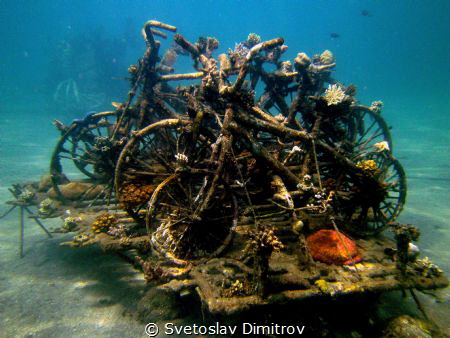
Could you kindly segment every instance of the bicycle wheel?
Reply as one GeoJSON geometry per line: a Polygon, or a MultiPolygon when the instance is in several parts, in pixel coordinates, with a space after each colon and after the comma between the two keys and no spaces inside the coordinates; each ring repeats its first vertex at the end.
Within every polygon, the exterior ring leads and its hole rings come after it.
{"type": "Polygon", "coordinates": [[[205,175],[193,173],[183,173],[170,176],[156,188],[148,205],[148,211],[146,217],[146,223],[152,245],[160,255],[174,262],[178,263],[188,260],[197,260],[205,257],[210,258],[218,255],[230,244],[237,221],[238,211],[236,199],[232,197],[230,190],[221,185],[216,188],[214,196],[210,199],[207,208],[200,214],[197,207],[202,204],[201,198],[197,199],[200,195],[205,182],[205,175]]]}
{"type": "Polygon", "coordinates": [[[173,261],[184,259],[194,259],[217,254],[229,240],[233,222],[237,217],[236,213],[237,207],[225,182],[221,181],[207,205],[200,211],[205,195],[216,172],[217,166],[216,161],[211,161],[211,145],[213,140],[200,133],[195,136],[192,131],[193,125],[189,120],[167,119],[155,123],[136,133],[122,151],[116,170],[116,189],[119,200],[132,217],[141,222],[145,219],[148,233],[155,250],[173,261]],[[129,185],[148,187],[147,191],[137,196],[127,196],[129,185]]]}
{"type": "MultiPolygon", "coordinates": [[[[58,197],[63,200],[65,199],[58,186],[61,178],[66,178],[69,182],[78,181],[86,181],[96,186],[111,184],[114,174],[115,158],[117,158],[117,144],[114,144],[109,138],[116,121],[117,116],[115,112],[105,112],[90,115],[83,120],[74,122],[61,137],[56,146],[52,155],[50,167],[50,171],[52,178],[53,187],[58,197]]],[[[97,190],[97,188],[91,188],[97,190]]]]}
{"type": "Polygon", "coordinates": [[[394,221],[400,214],[406,201],[407,188],[405,172],[399,161],[392,157],[388,151],[382,152],[373,152],[365,156],[357,165],[362,167],[364,163],[370,163],[371,169],[359,174],[352,176],[353,180],[346,190],[351,192],[352,197],[345,202],[354,207],[347,208],[343,205],[339,205],[345,212],[343,225],[348,231],[358,236],[365,237],[375,235],[381,232],[387,228],[390,222],[394,221]]]}
{"type": "Polygon", "coordinates": [[[192,124],[189,120],[171,119],[165,119],[152,124],[135,133],[123,149],[118,160],[115,172],[115,188],[118,199],[124,209],[137,221],[143,223],[147,203],[156,186],[173,173],[185,170],[190,171],[194,170],[206,171],[208,165],[205,161],[210,153],[210,144],[205,140],[204,144],[200,141],[196,142],[192,141],[193,136],[191,132],[192,124]]]}
{"type": "Polygon", "coordinates": [[[348,137],[352,144],[353,152],[355,154],[364,154],[374,150],[374,144],[381,142],[386,142],[391,152],[393,148],[392,139],[390,132],[390,129],[386,122],[380,114],[371,110],[369,107],[363,106],[351,106],[351,114],[352,118],[349,127],[348,137]]]}

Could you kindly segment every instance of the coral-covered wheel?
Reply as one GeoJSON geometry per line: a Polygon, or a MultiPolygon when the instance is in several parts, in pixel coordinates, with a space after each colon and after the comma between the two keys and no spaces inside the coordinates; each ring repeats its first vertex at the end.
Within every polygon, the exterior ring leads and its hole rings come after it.
{"type": "Polygon", "coordinates": [[[115,187],[117,196],[122,208],[126,210],[136,221],[143,223],[147,204],[155,188],[170,175],[184,171],[206,174],[209,172],[207,161],[211,152],[210,141],[202,135],[195,139],[192,130],[192,122],[188,120],[176,119],[165,119],[150,125],[135,133],[120,154],[117,164],[115,175],[115,187]]]}
{"type": "Polygon", "coordinates": [[[383,144],[385,148],[392,151],[392,140],[389,127],[381,115],[381,103],[376,102],[370,107],[359,105],[354,105],[348,101],[344,101],[336,105],[328,105],[325,99],[319,97],[316,101],[316,106],[317,114],[312,111],[306,111],[302,113],[301,123],[304,129],[315,136],[315,141],[320,141],[351,159],[356,155],[363,154],[372,150],[374,146],[383,144]]]}
{"type": "Polygon", "coordinates": [[[384,143],[388,150],[392,151],[392,138],[390,133],[390,129],[386,122],[381,115],[377,107],[371,108],[365,106],[357,105],[355,106],[351,106],[351,118],[348,123],[348,138],[352,145],[353,153],[356,154],[363,154],[372,150],[375,145],[381,145],[384,143]]]}
{"type": "Polygon", "coordinates": [[[375,235],[386,229],[390,222],[394,221],[399,215],[402,210],[406,200],[407,188],[405,172],[399,161],[395,159],[389,151],[378,151],[368,154],[356,164],[361,170],[361,172],[353,176],[353,183],[347,195],[348,201],[340,206],[345,214],[343,225],[350,232],[356,235],[364,237],[375,235]],[[353,205],[353,209],[343,206],[347,203],[353,205]]]}
{"type": "Polygon", "coordinates": [[[75,120],[63,133],[55,148],[51,158],[50,171],[52,178],[53,187],[57,195],[61,199],[65,199],[58,186],[61,181],[88,181],[92,186],[91,190],[99,190],[98,185],[110,186],[113,179],[115,163],[120,145],[118,142],[113,142],[110,138],[117,121],[117,116],[116,112],[104,112],[87,115],[83,120],[75,120]]]}
{"type": "Polygon", "coordinates": [[[193,132],[194,127],[192,121],[177,119],[166,119],[155,123],[136,133],[124,148],[118,161],[115,183],[118,199],[124,209],[139,222],[146,221],[147,230],[154,248],[169,259],[173,260],[196,259],[217,254],[229,239],[231,231],[237,218],[237,205],[226,182],[222,181],[215,187],[211,196],[207,196],[217,169],[217,163],[211,159],[211,146],[215,139],[209,139],[205,133],[193,132]]]}
{"type": "Polygon", "coordinates": [[[232,195],[230,189],[223,185],[217,187],[206,208],[202,209],[203,194],[205,179],[204,174],[181,172],[172,175],[158,185],[154,192],[148,205],[148,211],[146,215],[146,224],[153,248],[162,256],[176,263],[182,263],[187,260],[197,260],[205,257],[209,258],[219,255],[227,246],[230,242],[233,234],[233,230],[237,223],[238,212],[237,201],[232,195]]]}
{"type": "MultiPolygon", "coordinates": [[[[119,157],[115,172],[115,180],[114,184],[117,198],[122,207],[137,221],[143,224],[144,220],[143,214],[146,210],[147,204],[156,186],[169,176],[174,168],[170,167],[176,160],[175,156],[178,152],[176,140],[184,135],[188,136],[188,130],[191,124],[190,121],[178,119],[169,119],[160,121],[150,125],[135,133],[123,149],[119,157]]],[[[180,154],[184,151],[180,149],[180,154]]]]}

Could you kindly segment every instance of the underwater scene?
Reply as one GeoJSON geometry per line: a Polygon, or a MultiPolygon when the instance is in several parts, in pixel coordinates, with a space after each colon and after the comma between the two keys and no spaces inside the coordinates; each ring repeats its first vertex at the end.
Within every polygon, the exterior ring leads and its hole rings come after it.
{"type": "Polygon", "coordinates": [[[0,337],[310,337],[450,337],[450,247],[450,114],[449,67],[450,2],[446,0],[424,1],[351,0],[339,1],[223,1],[19,0],[0,2],[0,209],[0,337]]]}

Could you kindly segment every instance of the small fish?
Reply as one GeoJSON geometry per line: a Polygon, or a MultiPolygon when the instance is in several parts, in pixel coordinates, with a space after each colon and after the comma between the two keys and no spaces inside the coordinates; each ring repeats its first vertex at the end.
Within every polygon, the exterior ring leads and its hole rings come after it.
{"type": "Polygon", "coordinates": [[[330,32],[330,37],[334,39],[341,37],[340,36],[340,34],[336,32],[332,32],[331,34],[330,32]]]}
{"type": "Polygon", "coordinates": [[[360,14],[363,16],[367,17],[371,17],[372,15],[368,10],[364,9],[362,10],[361,10],[360,14]]]}

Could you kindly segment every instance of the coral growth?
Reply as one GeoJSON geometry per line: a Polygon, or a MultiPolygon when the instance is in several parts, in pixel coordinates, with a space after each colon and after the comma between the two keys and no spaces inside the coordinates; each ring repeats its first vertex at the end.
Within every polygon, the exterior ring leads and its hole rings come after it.
{"type": "Polygon", "coordinates": [[[320,63],[321,63],[325,65],[329,65],[334,63],[335,61],[334,55],[333,55],[331,51],[327,50],[325,50],[319,57],[320,63]]]}
{"type": "Polygon", "coordinates": [[[110,226],[107,232],[108,234],[109,235],[117,239],[127,238],[126,237],[126,230],[124,225],[122,224],[116,224],[111,226],[110,226]]]}
{"type": "Polygon", "coordinates": [[[307,200],[307,204],[305,210],[306,210],[315,214],[323,214],[329,211],[330,211],[331,206],[335,193],[334,191],[329,191],[328,195],[323,191],[317,191],[312,197],[307,200]]]}
{"type": "Polygon", "coordinates": [[[246,42],[246,46],[250,48],[261,42],[261,38],[258,34],[254,33],[250,33],[247,38],[246,42]]]}
{"type": "Polygon", "coordinates": [[[94,238],[93,234],[84,232],[79,232],[81,233],[76,234],[71,241],[62,242],[61,245],[64,245],[72,247],[80,247],[92,244],[91,240],[94,238]]]}
{"type": "MultiPolygon", "coordinates": [[[[407,315],[402,315],[392,320],[382,333],[382,338],[399,337],[429,338],[433,337],[432,333],[432,329],[431,325],[427,322],[407,315]]],[[[440,337],[441,335],[435,335],[440,337]]]]}
{"type": "Polygon", "coordinates": [[[382,142],[375,143],[374,146],[375,147],[377,152],[388,151],[390,151],[390,149],[389,145],[387,141],[380,141],[382,142]]]}
{"type": "Polygon", "coordinates": [[[274,232],[273,228],[265,226],[261,226],[258,231],[249,232],[249,240],[245,249],[244,250],[245,253],[257,254],[261,250],[270,252],[274,251],[278,251],[283,250],[284,246],[274,232]]]}
{"type": "Polygon", "coordinates": [[[76,244],[80,245],[88,241],[92,238],[92,236],[86,233],[80,233],[73,237],[73,243],[76,244]]]}
{"type": "Polygon", "coordinates": [[[298,53],[296,58],[294,60],[295,66],[298,71],[305,70],[311,63],[311,59],[304,53],[298,53]]]}
{"type": "Polygon", "coordinates": [[[427,257],[422,258],[424,259],[419,259],[416,261],[414,266],[415,270],[419,271],[422,276],[424,277],[428,277],[439,276],[443,274],[443,272],[437,265],[433,264],[431,260],[427,257]]]}
{"type": "Polygon", "coordinates": [[[70,216],[70,213],[69,216],[64,219],[64,223],[62,229],[65,232],[70,232],[75,230],[80,227],[79,226],[82,219],[79,217],[70,216]]]}
{"type": "Polygon", "coordinates": [[[344,286],[343,283],[339,282],[328,282],[324,279],[320,279],[314,282],[315,286],[317,286],[322,293],[327,294],[333,296],[340,293],[344,290],[344,286]]]}
{"type": "Polygon", "coordinates": [[[56,207],[55,207],[52,199],[48,198],[42,200],[39,205],[38,212],[41,217],[48,217],[55,213],[56,211],[56,207]]]}
{"type": "Polygon", "coordinates": [[[121,190],[120,199],[121,206],[126,209],[138,206],[143,204],[147,202],[150,198],[154,190],[154,185],[143,185],[145,184],[140,185],[138,184],[130,183],[123,186],[121,190]]]}
{"type": "Polygon", "coordinates": [[[343,265],[356,263],[362,260],[361,256],[360,256],[355,242],[343,234],[334,230],[322,229],[311,235],[306,238],[308,248],[313,259],[328,264],[343,265]]]}
{"type": "Polygon", "coordinates": [[[383,102],[381,101],[373,101],[369,109],[373,111],[373,112],[380,113],[382,109],[383,105],[383,102]]]}
{"type": "Polygon", "coordinates": [[[314,189],[314,184],[313,186],[312,178],[310,175],[306,174],[301,179],[301,183],[298,184],[297,187],[299,189],[306,192],[306,191],[310,191],[314,189]]]}
{"type": "Polygon", "coordinates": [[[291,62],[289,61],[285,61],[280,63],[280,69],[279,69],[282,74],[289,74],[293,72],[293,67],[291,62]]]}
{"type": "Polygon", "coordinates": [[[144,276],[146,283],[150,283],[150,282],[159,280],[163,278],[163,271],[160,266],[156,264],[156,265],[150,261],[143,258],[137,255],[136,259],[137,263],[141,266],[144,276]]]}
{"type": "Polygon", "coordinates": [[[175,158],[177,162],[180,166],[183,166],[187,164],[188,162],[188,157],[185,155],[181,153],[177,153],[175,156],[175,158]]]}
{"type": "Polygon", "coordinates": [[[25,189],[18,195],[17,200],[25,204],[31,204],[35,196],[35,193],[25,189]]]}
{"type": "Polygon", "coordinates": [[[330,86],[326,89],[324,96],[325,101],[326,101],[328,106],[333,105],[337,105],[343,102],[347,97],[347,96],[340,86],[336,84],[332,85],[328,85],[330,86]]]}
{"type": "Polygon", "coordinates": [[[267,226],[259,225],[256,230],[249,232],[249,240],[244,250],[244,256],[250,254],[253,259],[253,266],[254,272],[252,285],[254,289],[259,296],[265,297],[268,291],[269,264],[269,260],[272,253],[284,249],[285,247],[276,235],[273,228],[267,226]]]}
{"type": "Polygon", "coordinates": [[[373,160],[362,160],[357,163],[356,166],[361,169],[366,173],[370,175],[375,175],[379,173],[380,171],[375,161],[373,160]]]}
{"type": "Polygon", "coordinates": [[[104,213],[100,215],[99,215],[91,225],[92,231],[95,233],[106,232],[108,231],[110,227],[114,226],[117,222],[117,218],[113,215],[108,213],[104,213]]]}
{"type": "Polygon", "coordinates": [[[238,279],[232,283],[230,287],[224,290],[223,291],[223,296],[226,297],[246,296],[251,294],[253,292],[253,288],[250,282],[246,279],[242,281],[238,279]]]}

